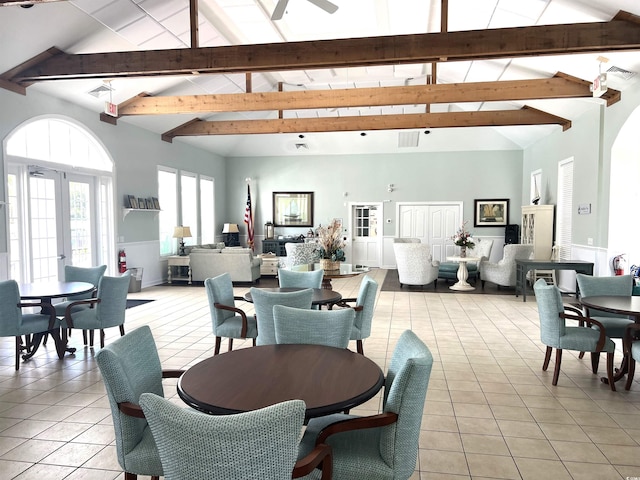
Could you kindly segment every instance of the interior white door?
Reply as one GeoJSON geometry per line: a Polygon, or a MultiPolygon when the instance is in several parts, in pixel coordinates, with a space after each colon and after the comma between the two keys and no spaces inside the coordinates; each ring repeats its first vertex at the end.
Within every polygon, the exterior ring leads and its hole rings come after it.
{"type": "Polygon", "coordinates": [[[372,267],[380,267],[381,263],[382,242],[381,225],[382,205],[378,203],[372,204],[353,204],[350,210],[351,240],[350,263],[372,267]]]}
{"type": "Polygon", "coordinates": [[[398,209],[398,236],[405,237],[419,238],[421,242],[430,244],[434,260],[445,261],[447,256],[455,254],[455,247],[451,239],[460,223],[462,208],[462,202],[456,203],[433,203],[399,204],[398,209]]]}

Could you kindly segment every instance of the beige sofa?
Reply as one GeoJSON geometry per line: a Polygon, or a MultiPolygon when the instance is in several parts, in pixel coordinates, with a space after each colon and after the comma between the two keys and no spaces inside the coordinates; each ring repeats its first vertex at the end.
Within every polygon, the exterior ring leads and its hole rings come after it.
{"type": "Polygon", "coordinates": [[[253,255],[253,252],[249,248],[233,247],[221,249],[213,248],[193,247],[189,254],[193,281],[203,281],[207,278],[214,277],[224,273],[229,273],[233,282],[248,282],[255,283],[260,277],[260,266],[262,262],[261,258],[253,255]]]}

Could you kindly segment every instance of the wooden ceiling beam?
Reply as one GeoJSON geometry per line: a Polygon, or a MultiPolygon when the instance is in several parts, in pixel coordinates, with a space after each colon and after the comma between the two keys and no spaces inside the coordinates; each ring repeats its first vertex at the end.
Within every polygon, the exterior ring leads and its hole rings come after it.
{"type": "Polygon", "coordinates": [[[162,135],[162,139],[169,142],[175,137],[180,136],[235,135],[288,133],[301,133],[335,131],[361,131],[428,128],[468,127],[530,125],[545,125],[556,124],[561,126],[564,131],[571,127],[571,121],[530,107],[524,107],[516,110],[435,113],[346,117],[252,120],[228,121],[206,121],[195,119],[162,135]]]}
{"type": "Polygon", "coordinates": [[[18,72],[8,80],[16,83],[83,78],[107,78],[170,75],[190,75],[196,72],[200,73],[269,72],[293,70],[461,61],[614,51],[640,50],[640,17],[620,11],[611,21],[435,33],[280,43],[143,51],[113,52],[81,54],[60,54],[18,72]]]}

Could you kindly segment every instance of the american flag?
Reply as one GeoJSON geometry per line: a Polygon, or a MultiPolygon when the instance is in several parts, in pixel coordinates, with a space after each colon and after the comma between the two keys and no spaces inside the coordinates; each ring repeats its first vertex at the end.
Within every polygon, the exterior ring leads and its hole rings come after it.
{"type": "Polygon", "coordinates": [[[248,193],[245,211],[244,217],[244,221],[247,225],[248,239],[248,244],[251,249],[254,250],[254,230],[251,199],[250,186],[251,185],[247,185],[248,193]]]}

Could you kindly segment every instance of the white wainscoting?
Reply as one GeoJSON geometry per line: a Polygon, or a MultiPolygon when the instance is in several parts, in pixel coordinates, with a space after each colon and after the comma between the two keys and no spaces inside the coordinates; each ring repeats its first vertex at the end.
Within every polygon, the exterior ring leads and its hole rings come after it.
{"type": "Polygon", "coordinates": [[[159,256],[160,247],[159,246],[159,241],[150,241],[146,242],[138,242],[117,244],[117,250],[124,249],[126,254],[127,268],[143,268],[142,288],[161,284],[166,281],[167,273],[167,261],[159,256]]]}

